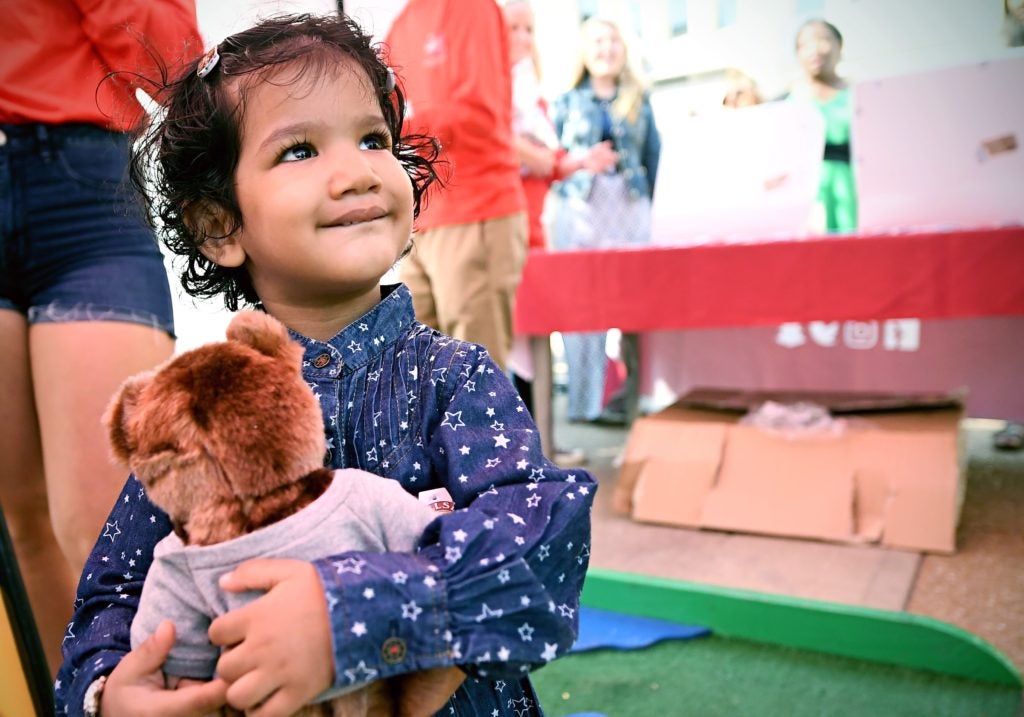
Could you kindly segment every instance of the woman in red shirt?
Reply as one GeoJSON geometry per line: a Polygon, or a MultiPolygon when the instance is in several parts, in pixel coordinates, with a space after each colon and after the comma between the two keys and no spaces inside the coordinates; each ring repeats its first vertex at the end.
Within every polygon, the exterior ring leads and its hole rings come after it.
{"type": "Polygon", "coordinates": [[[15,0],[5,4],[4,22],[0,28],[0,291],[0,371],[5,389],[0,404],[0,497],[49,665],[55,672],[74,599],[74,584],[96,539],[112,541],[120,526],[103,524],[125,477],[109,460],[99,419],[111,395],[124,379],[171,356],[174,338],[170,290],[161,254],[125,182],[129,139],[126,133],[143,111],[134,94],[141,77],[158,75],[157,56],[172,68],[178,59],[201,51],[194,0],[15,0]]]}

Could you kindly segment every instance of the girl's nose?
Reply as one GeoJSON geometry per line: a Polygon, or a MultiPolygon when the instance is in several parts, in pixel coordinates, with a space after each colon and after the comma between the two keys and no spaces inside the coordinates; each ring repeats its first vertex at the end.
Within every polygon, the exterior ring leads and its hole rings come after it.
{"type": "Polygon", "coordinates": [[[339,198],[349,193],[360,194],[375,191],[381,187],[381,181],[366,151],[356,150],[337,157],[328,180],[328,190],[331,198],[339,198]]]}

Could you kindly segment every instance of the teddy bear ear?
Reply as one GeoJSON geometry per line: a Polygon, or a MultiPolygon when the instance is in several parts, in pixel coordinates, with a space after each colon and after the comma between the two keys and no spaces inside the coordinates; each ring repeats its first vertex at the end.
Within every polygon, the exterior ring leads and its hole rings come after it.
{"type": "Polygon", "coordinates": [[[141,393],[153,380],[154,371],[149,371],[137,375],[126,380],[114,395],[102,419],[103,423],[107,428],[112,452],[115,458],[123,463],[128,463],[136,448],[135,444],[127,427],[127,422],[138,404],[141,393]]]}
{"type": "Polygon", "coordinates": [[[250,346],[259,352],[270,357],[289,358],[301,361],[302,349],[290,339],[286,328],[280,321],[263,312],[246,310],[238,312],[228,326],[226,334],[229,340],[236,341],[250,346]]]}

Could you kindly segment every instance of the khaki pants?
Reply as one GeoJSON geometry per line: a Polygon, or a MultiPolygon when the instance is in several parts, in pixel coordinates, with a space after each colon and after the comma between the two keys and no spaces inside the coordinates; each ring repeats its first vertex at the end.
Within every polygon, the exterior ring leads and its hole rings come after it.
{"type": "Polygon", "coordinates": [[[474,223],[438,227],[416,235],[413,250],[402,261],[400,278],[410,288],[417,320],[453,337],[482,345],[500,367],[505,368],[512,343],[514,299],[527,253],[527,220],[524,212],[474,223]]]}

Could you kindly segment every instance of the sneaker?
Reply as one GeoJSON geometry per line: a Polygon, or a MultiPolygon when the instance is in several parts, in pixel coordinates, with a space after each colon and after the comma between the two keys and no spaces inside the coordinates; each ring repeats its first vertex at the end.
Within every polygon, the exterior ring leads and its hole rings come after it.
{"type": "Polygon", "coordinates": [[[993,435],[993,444],[995,448],[1002,450],[1020,450],[1024,445],[1024,424],[1011,421],[1007,421],[1004,427],[993,435]]]}
{"type": "Polygon", "coordinates": [[[566,450],[556,449],[552,458],[552,462],[559,467],[564,468],[569,468],[581,466],[587,464],[587,457],[584,451],[578,448],[566,450]]]}

